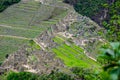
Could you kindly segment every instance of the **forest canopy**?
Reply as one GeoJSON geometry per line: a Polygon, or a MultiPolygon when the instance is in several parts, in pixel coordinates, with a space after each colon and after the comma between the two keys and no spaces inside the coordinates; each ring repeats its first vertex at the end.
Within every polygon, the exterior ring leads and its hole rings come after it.
{"type": "Polygon", "coordinates": [[[65,3],[68,3],[74,6],[74,9],[79,13],[85,16],[89,17],[100,25],[100,26],[105,28],[107,32],[107,34],[106,35],[108,40],[111,41],[120,41],[120,25],[119,27],[120,23],[120,0],[64,0],[65,3]]]}
{"type": "Polygon", "coordinates": [[[21,0],[0,0],[0,12],[1,12],[7,8],[9,6],[15,3],[17,3],[21,0]]]}

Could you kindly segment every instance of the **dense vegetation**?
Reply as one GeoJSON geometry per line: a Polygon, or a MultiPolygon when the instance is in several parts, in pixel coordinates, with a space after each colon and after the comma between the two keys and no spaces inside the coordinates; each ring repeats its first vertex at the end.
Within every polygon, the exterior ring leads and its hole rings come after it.
{"type": "Polygon", "coordinates": [[[18,72],[20,73],[13,72],[9,72],[3,75],[1,76],[3,77],[0,77],[1,80],[74,80],[70,75],[60,72],[53,71],[49,74],[42,74],[40,75],[32,73],[26,72],[18,72]]]}
{"type": "Polygon", "coordinates": [[[110,78],[110,80],[120,80],[120,42],[112,42],[114,43],[110,43],[110,46],[105,48],[106,47],[102,48],[101,49],[102,54],[99,56],[104,60],[104,64],[103,67],[104,71],[109,72],[107,73],[111,76],[107,78],[110,78]]]}
{"type": "Polygon", "coordinates": [[[0,0],[0,12],[7,8],[9,6],[15,3],[17,3],[21,0],[0,0]]]}
{"type": "Polygon", "coordinates": [[[107,32],[106,36],[109,41],[120,41],[120,25],[119,27],[120,23],[120,1],[118,0],[64,0],[64,2],[72,4],[77,12],[81,14],[89,17],[94,20],[100,25],[104,27],[107,31],[107,32]]]}
{"type": "Polygon", "coordinates": [[[103,25],[108,31],[107,34],[109,38],[110,41],[120,41],[120,1],[118,0],[116,0],[116,1],[110,4],[106,4],[105,8],[108,10],[108,16],[105,20],[104,18],[103,25]]]}
{"type": "Polygon", "coordinates": [[[85,16],[91,17],[96,14],[100,11],[101,8],[102,10],[102,4],[106,3],[106,0],[63,0],[67,3],[68,3],[72,4],[77,12],[85,16]]]}

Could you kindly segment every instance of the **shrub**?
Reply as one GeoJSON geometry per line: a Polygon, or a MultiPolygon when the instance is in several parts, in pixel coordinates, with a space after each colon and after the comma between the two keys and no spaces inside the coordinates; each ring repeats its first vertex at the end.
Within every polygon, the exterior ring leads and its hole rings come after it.
{"type": "Polygon", "coordinates": [[[109,45],[111,45],[109,49],[109,47],[107,48],[105,48],[101,49],[102,54],[101,55],[100,57],[104,59],[106,62],[103,67],[104,69],[104,71],[108,72],[108,73],[110,76],[111,80],[120,80],[120,42],[113,42],[109,45]]]}
{"type": "Polygon", "coordinates": [[[49,74],[47,75],[43,75],[38,79],[41,80],[75,80],[69,75],[61,72],[53,71],[49,74]]]}
{"type": "Polygon", "coordinates": [[[109,10],[108,15],[109,15],[108,19],[103,22],[103,26],[108,30],[107,35],[109,37],[107,37],[109,41],[120,41],[120,25],[119,27],[120,23],[120,14],[119,16],[120,12],[120,4],[119,6],[120,2],[119,0],[116,0],[115,2],[109,5],[108,10],[109,10]]]}
{"type": "Polygon", "coordinates": [[[49,74],[42,74],[40,75],[28,72],[17,72],[19,73],[15,72],[9,72],[5,74],[4,73],[1,77],[0,75],[0,79],[5,80],[75,80],[69,75],[61,72],[55,71],[53,71],[49,74]]]}
{"type": "Polygon", "coordinates": [[[79,67],[74,67],[70,70],[75,74],[77,75],[75,76],[79,79],[86,80],[101,80],[99,75],[96,71],[95,73],[92,69],[83,68],[79,67]]]}
{"type": "Polygon", "coordinates": [[[37,79],[38,75],[32,73],[26,72],[21,72],[17,73],[15,72],[11,72],[7,75],[6,80],[39,80],[37,79]]]}

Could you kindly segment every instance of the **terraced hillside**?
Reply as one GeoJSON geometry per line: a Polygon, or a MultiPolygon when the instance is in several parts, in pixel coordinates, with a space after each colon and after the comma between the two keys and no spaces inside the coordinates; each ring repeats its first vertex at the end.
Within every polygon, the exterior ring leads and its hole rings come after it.
{"type": "Polygon", "coordinates": [[[61,59],[62,59],[65,64],[66,65],[70,67],[78,67],[81,66],[79,67],[89,68],[93,68],[93,67],[97,69],[98,67],[99,69],[99,64],[96,63],[96,62],[85,55],[84,50],[83,48],[76,45],[70,40],[62,36],[58,35],[52,39],[57,43],[57,46],[51,50],[58,56],[55,56],[61,59]]]}
{"type": "MultiPolygon", "coordinates": [[[[50,73],[54,70],[63,71],[63,72],[73,74],[70,69],[76,67],[84,68],[86,69],[90,69],[92,72],[101,70],[100,67],[101,65],[97,62],[96,61],[96,52],[87,51],[88,48],[95,49],[92,47],[96,46],[97,48],[97,44],[93,45],[96,42],[100,43],[99,42],[101,38],[97,32],[100,30],[99,26],[91,20],[90,19],[75,12],[75,10],[70,6],[61,2],[63,0],[56,1],[56,3],[52,3],[48,1],[48,3],[25,0],[24,0],[19,3],[12,6],[5,10],[4,12],[0,13],[0,17],[4,19],[0,20],[0,39],[1,45],[0,43],[1,53],[0,51],[1,61],[6,60],[4,62],[1,66],[4,69],[15,71],[27,71],[29,72],[42,74],[45,73],[49,74],[50,73]],[[40,49],[34,49],[34,47],[38,47],[38,45],[40,49]],[[88,43],[93,44],[89,46],[90,45],[88,43]],[[7,59],[5,60],[5,56],[7,59]],[[10,55],[8,56],[9,53],[10,55]]],[[[39,0],[42,1],[44,0],[39,0]]],[[[54,1],[56,0],[51,0],[54,1]]]]}
{"type": "Polygon", "coordinates": [[[54,25],[55,24],[62,18],[66,15],[67,11],[66,9],[53,6],[44,5],[39,2],[33,1],[35,0],[31,0],[29,1],[22,1],[19,3],[9,7],[9,8],[4,11],[5,12],[0,13],[0,58],[1,56],[0,61],[2,61],[4,60],[6,55],[9,54],[10,54],[16,51],[23,45],[28,43],[29,41],[29,40],[33,39],[39,35],[42,32],[46,30],[49,30],[50,26],[54,25]]]}

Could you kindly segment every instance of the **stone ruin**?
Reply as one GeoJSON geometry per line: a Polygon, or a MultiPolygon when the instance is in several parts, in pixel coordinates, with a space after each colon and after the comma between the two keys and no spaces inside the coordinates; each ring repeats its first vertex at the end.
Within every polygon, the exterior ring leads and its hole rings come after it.
{"type": "MultiPolygon", "coordinates": [[[[27,48],[31,48],[27,46],[22,47],[19,51],[18,51],[13,54],[12,53],[1,66],[1,68],[6,68],[6,70],[21,71],[28,71],[30,72],[42,74],[43,73],[49,73],[53,70],[63,68],[65,67],[63,63],[62,63],[60,59],[55,58],[55,57],[54,53],[50,52],[48,52],[41,50],[37,50],[29,52],[27,49],[27,48]],[[31,61],[29,60],[29,56],[35,56],[36,60],[35,61],[31,61]]],[[[2,73],[2,69],[1,70],[1,74],[2,73]]]]}
{"type": "MultiPolygon", "coordinates": [[[[39,44],[42,49],[40,50],[32,51],[30,52],[26,49],[30,47],[26,46],[23,47],[19,50],[13,54],[10,55],[2,65],[1,67],[6,68],[8,69],[6,70],[22,71],[27,71],[35,73],[41,73],[39,74],[46,73],[50,73],[52,70],[57,69],[65,68],[65,67],[64,63],[60,60],[61,59],[55,58],[55,54],[51,52],[46,50],[47,48],[48,50],[54,47],[56,47],[57,44],[53,41],[53,39],[56,35],[57,33],[62,32],[66,32],[69,28],[69,26],[73,23],[78,21],[79,20],[81,21],[83,17],[84,16],[79,15],[73,10],[69,10],[67,15],[61,20],[58,23],[51,26],[50,25],[51,31],[45,31],[36,38],[35,37],[34,41],[39,44]],[[29,56],[34,56],[36,57],[36,61],[35,62],[33,61],[29,62],[29,56]]],[[[43,4],[44,4],[48,3],[54,0],[38,0],[43,4]]],[[[79,44],[75,42],[76,46],[77,45],[79,44]]],[[[74,37],[73,40],[74,41],[75,41],[74,37]]]]}

